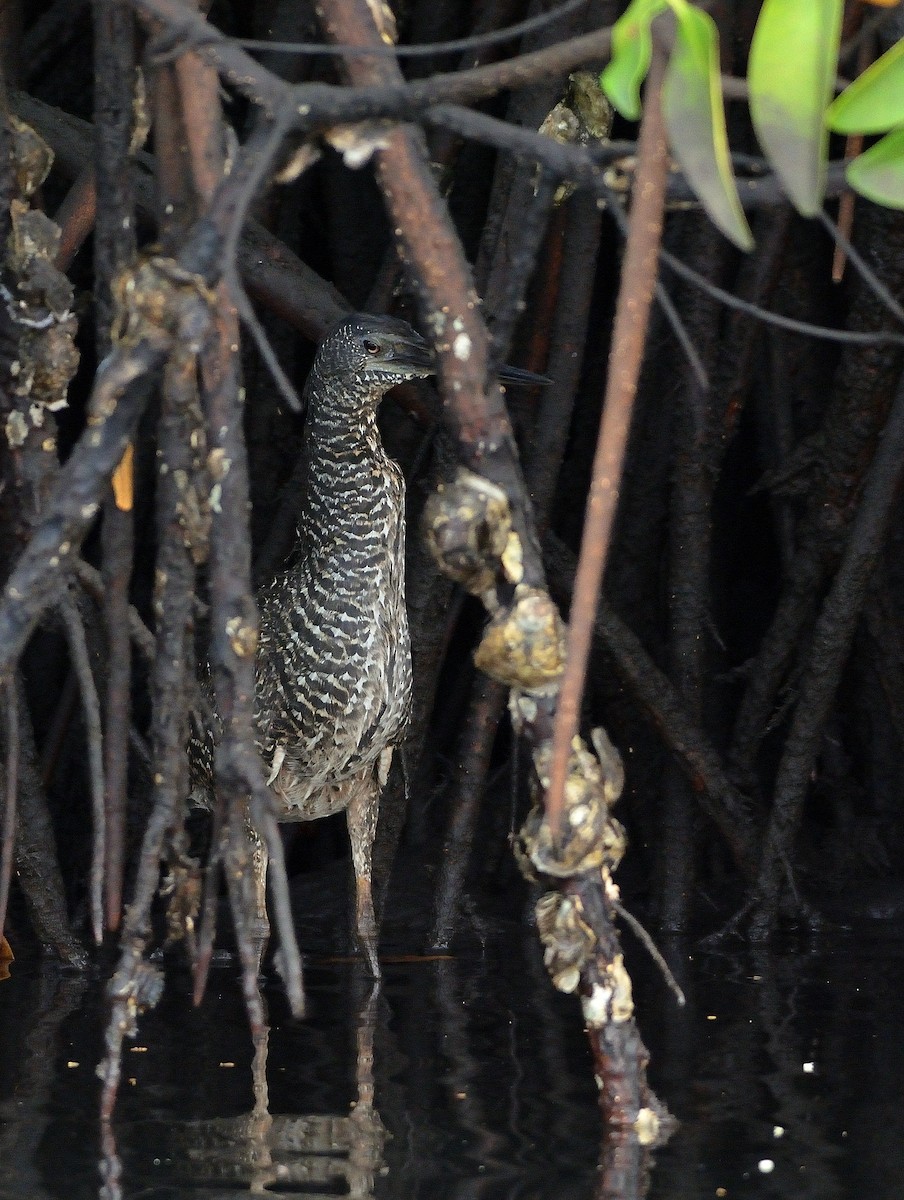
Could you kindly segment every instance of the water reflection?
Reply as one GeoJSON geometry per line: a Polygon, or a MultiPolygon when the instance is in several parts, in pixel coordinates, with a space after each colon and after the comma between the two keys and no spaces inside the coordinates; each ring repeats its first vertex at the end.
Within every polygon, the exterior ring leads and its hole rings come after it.
{"type": "MultiPolygon", "coordinates": [[[[546,988],[532,936],[512,928],[473,955],[448,961],[386,962],[383,993],[374,993],[351,963],[309,963],[310,1018],[301,1023],[289,1019],[277,986],[266,990],[272,1029],[255,1049],[250,1046],[234,966],[217,967],[203,1009],[190,1008],[188,978],[171,977],[160,1007],[142,1020],[139,1041],[126,1050],[109,1185],[129,1200],[225,1200],[248,1195],[349,1196],[415,1200],[623,1200],[644,1195],[649,1165],[631,1145],[608,1144],[600,1162],[598,1119],[589,1056],[570,1001],[546,988]]],[[[685,945],[670,947],[670,960],[689,996],[688,1009],[678,1011],[637,955],[633,963],[645,1038],[653,1054],[652,1082],[683,1123],[652,1169],[649,1200],[703,1200],[723,1190],[728,1199],[898,1200],[904,1168],[904,1119],[900,1103],[904,1073],[904,946],[897,938],[825,943],[817,953],[735,957],[703,956],[685,945]]],[[[71,977],[19,960],[0,989],[0,1197],[4,1200],[98,1200],[98,1084],[92,1073],[101,1051],[102,979],[71,977]]]]}
{"type": "MultiPolygon", "coordinates": [[[[380,995],[380,987],[355,970],[352,988],[358,1000],[354,1007],[354,1092],[346,1113],[271,1113],[268,1072],[271,1044],[270,1027],[251,1040],[250,1084],[253,1101],[250,1109],[235,1116],[176,1121],[153,1130],[151,1167],[164,1168],[155,1174],[179,1189],[173,1195],[194,1195],[193,1188],[214,1189],[217,1196],[273,1194],[310,1200],[340,1194],[363,1200],[374,1196],[375,1181],[385,1169],[383,1150],[388,1134],[374,1105],[374,1039],[380,995]]],[[[122,1200],[129,1192],[128,1179],[148,1168],[135,1153],[135,1128],[116,1120],[101,1130],[101,1200],[122,1200]]],[[[220,1069],[236,1067],[234,1061],[220,1061],[220,1069]]],[[[263,993],[260,1004],[267,1012],[263,993]]]]}
{"type": "Polygon", "coordinates": [[[181,1163],[184,1179],[206,1185],[244,1185],[253,1194],[262,1194],[278,1186],[279,1195],[312,1197],[342,1193],[359,1200],[373,1197],[375,1180],[384,1166],[383,1150],[387,1132],[374,1106],[373,1047],[379,988],[373,984],[357,1016],[355,1059],[355,1095],[347,1114],[271,1115],[267,1074],[270,1030],[266,1028],[255,1044],[251,1070],[254,1104],[250,1112],[237,1117],[188,1122],[173,1128],[172,1156],[181,1163]]]}

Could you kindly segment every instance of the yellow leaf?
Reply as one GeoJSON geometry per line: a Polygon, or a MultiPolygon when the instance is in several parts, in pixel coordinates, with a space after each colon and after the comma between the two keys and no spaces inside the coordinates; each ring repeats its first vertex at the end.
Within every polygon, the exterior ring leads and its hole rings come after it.
{"type": "Polygon", "coordinates": [[[122,458],[115,470],[112,477],[112,485],[116,507],[122,511],[131,511],[133,507],[134,495],[134,447],[130,441],[127,445],[122,458]]]}
{"type": "Polygon", "coordinates": [[[0,935],[0,981],[10,978],[9,964],[14,961],[14,955],[10,946],[6,938],[0,935]]]}

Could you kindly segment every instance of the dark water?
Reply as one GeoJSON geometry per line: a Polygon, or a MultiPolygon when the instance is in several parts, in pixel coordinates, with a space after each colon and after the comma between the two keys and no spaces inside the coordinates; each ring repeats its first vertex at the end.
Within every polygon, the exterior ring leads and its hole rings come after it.
{"type": "MultiPolygon", "coordinates": [[[[301,1023],[289,1019],[276,984],[267,990],[272,1030],[254,1065],[233,966],[216,967],[203,1009],[190,1008],[185,977],[171,976],[161,1005],[142,1020],[139,1038],[125,1054],[124,1080],[114,1128],[123,1196],[165,1200],[257,1194],[544,1200],[594,1200],[603,1194],[597,1169],[600,1146],[595,1087],[574,1001],[554,994],[542,973],[532,935],[501,924],[475,953],[442,961],[386,962],[384,989],[375,997],[354,963],[308,963],[309,1017],[301,1023]]],[[[883,935],[830,937],[806,954],[715,956],[673,946],[669,952],[690,1000],[678,1011],[634,947],[631,959],[640,1024],[653,1056],[653,1085],[682,1123],[669,1145],[656,1153],[648,1195],[656,1200],[701,1200],[706,1197],[900,1200],[904,1191],[904,939],[883,935]]],[[[0,987],[0,1197],[77,1199],[98,1196],[99,1133],[95,1119],[103,980],[78,978],[26,959],[0,987]]]]}

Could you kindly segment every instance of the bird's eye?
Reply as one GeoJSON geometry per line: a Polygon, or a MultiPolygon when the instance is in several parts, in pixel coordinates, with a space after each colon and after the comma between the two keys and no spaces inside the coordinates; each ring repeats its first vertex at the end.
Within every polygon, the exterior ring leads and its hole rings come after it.
{"type": "Polygon", "coordinates": [[[381,347],[379,344],[372,340],[365,340],[363,343],[363,347],[368,354],[374,356],[380,353],[381,347]]]}

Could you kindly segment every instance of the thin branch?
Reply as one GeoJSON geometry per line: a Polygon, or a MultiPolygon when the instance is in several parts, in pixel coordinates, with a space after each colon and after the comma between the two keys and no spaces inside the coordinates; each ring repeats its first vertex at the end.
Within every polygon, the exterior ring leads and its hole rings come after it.
{"type": "MultiPolygon", "coordinates": [[[[709,387],[707,371],[676,307],[662,281],[658,277],[655,284],[656,301],[674,334],[701,391],[706,392],[709,387]]],[[[605,183],[601,191],[608,201],[607,208],[622,237],[627,240],[630,230],[630,223],[621,197],[605,183]]]]}
{"type": "MultiPolygon", "coordinates": [[[[154,635],[144,622],[139,612],[134,606],[130,605],[128,611],[129,631],[132,641],[147,663],[153,663],[156,651],[154,635]]],[[[87,594],[98,603],[103,599],[104,583],[100,572],[83,559],[79,557],[75,562],[73,568],[74,575],[87,594]]]]}
{"type": "Polygon", "coordinates": [[[91,668],[83,621],[71,596],[65,594],[58,607],[63,622],[72,665],[78,682],[87,739],[89,778],[92,804],[93,844],[90,877],[90,901],[93,938],[99,946],[103,939],[104,917],[103,901],[104,873],[106,854],[106,827],[102,723],[100,701],[91,668]]]}
{"type": "Polygon", "coordinates": [[[638,919],[617,900],[612,900],[613,906],[618,914],[626,923],[641,943],[660,970],[667,985],[674,995],[679,1006],[684,1008],[686,1001],[684,993],[667,963],[649,933],[638,919]]]}
{"type": "Polygon", "coordinates": [[[606,188],[605,163],[617,156],[606,147],[597,152],[583,146],[561,142],[535,130],[511,124],[507,121],[481,112],[476,112],[462,105],[441,103],[426,108],[420,116],[426,124],[446,129],[523,158],[534,160],[559,176],[603,194],[606,188]]]}
{"type": "Polygon", "coordinates": [[[217,229],[222,231],[222,262],[230,268],[222,273],[227,278],[237,261],[242,229],[254,197],[268,180],[272,172],[274,162],[293,123],[293,112],[290,104],[284,103],[277,112],[272,121],[260,120],[243,148],[244,153],[240,157],[241,171],[237,162],[222,184],[212,193],[206,213],[199,222],[212,221],[217,229]]]}
{"type": "MultiPolygon", "coordinates": [[[[556,226],[547,242],[541,289],[532,318],[532,335],[526,365],[544,370],[553,380],[539,395],[532,433],[525,451],[525,473],[533,500],[540,531],[549,525],[552,507],[573,422],[576,397],[582,375],[596,274],[587,265],[598,260],[603,216],[590,197],[574,197],[561,214],[561,226],[556,226]]],[[[505,244],[498,245],[497,253],[501,258],[505,244]]]]}
{"type": "Polygon", "coordinates": [[[557,837],[564,801],[564,788],[572,742],[577,732],[580,704],[602,579],[613,525],[656,276],[663,219],[668,155],[660,102],[663,62],[657,53],[651,69],[638,148],[638,170],[613,331],[607,383],[575,583],[572,612],[568,630],[567,657],[555,716],[552,759],[545,803],[549,827],[557,837]]]}
{"type": "Polygon", "coordinates": [[[755,304],[745,301],[712,283],[663,248],[659,255],[660,260],[679,276],[706,292],[729,307],[745,313],[764,323],[804,335],[845,344],[878,345],[886,344],[904,346],[904,335],[879,330],[874,333],[840,330],[801,321],[771,312],[755,304]]]}
{"type": "MultiPolygon", "coordinates": [[[[216,778],[225,798],[226,877],[242,968],[242,987],[252,1033],[259,1033],[265,1020],[257,979],[261,959],[250,932],[249,889],[253,870],[247,818],[266,844],[270,861],[268,872],[280,945],[280,962],[290,1007],[296,1016],[305,1010],[300,956],[289,904],[283,847],[276,820],[274,799],[265,783],[263,766],[253,738],[254,661],[229,631],[237,626],[247,638],[257,638],[258,618],[251,586],[247,452],[242,431],[242,392],[239,385],[238,318],[228,286],[234,276],[237,248],[248,205],[268,173],[289,124],[289,110],[283,105],[273,122],[260,121],[251,139],[259,146],[242,181],[222,208],[226,228],[223,244],[223,277],[217,291],[218,302],[211,330],[199,360],[208,447],[230,466],[220,483],[220,501],[213,515],[210,535],[211,661],[223,733],[215,755],[216,778]]],[[[189,164],[197,196],[213,217],[223,196],[223,122],[217,95],[218,81],[211,67],[187,59],[176,66],[185,122],[189,129],[189,164]]],[[[204,980],[204,965],[200,960],[195,986],[204,980]]]]}
{"type": "Polygon", "coordinates": [[[179,495],[176,472],[191,467],[190,432],[195,421],[191,403],[196,401],[196,363],[192,355],[181,353],[166,366],[157,441],[167,470],[159,474],[156,511],[157,543],[154,602],[158,628],[158,650],[151,673],[151,739],[153,765],[150,815],[145,827],[131,900],[125,911],[117,967],[107,990],[113,1005],[105,1037],[105,1057],[98,1072],[102,1081],[101,1117],[108,1120],[112,1114],[121,1075],[122,1037],[134,1034],[138,1013],[154,1001],[145,995],[154,970],[144,957],[152,932],[150,910],[159,886],[161,857],[185,798],[185,749],[188,733],[185,702],[193,637],[192,612],[194,567],[178,517],[179,495]]]}
{"type": "Polygon", "coordinates": [[[707,393],[710,385],[707,371],[688,331],[671,297],[660,280],[657,280],[655,287],[656,300],[684,355],[698,387],[702,393],[707,393]]]}
{"type": "Polygon", "coordinates": [[[203,1002],[213,955],[225,844],[223,833],[225,805],[221,789],[214,789],[212,808],[210,849],[204,872],[204,881],[198,925],[195,960],[193,964],[193,1004],[197,1007],[203,1002]]]}
{"type": "Polygon", "coordinates": [[[253,307],[240,282],[239,273],[233,269],[229,281],[230,287],[240,318],[252,337],[260,356],[278,391],[292,412],[301,413],[304,407],[302,401],[284,371],[263,327],[258,319],[253,307]]]}
{"type": "Polygon", "coordinates": [[[407,45],[373,46],[363,49],[359,46],[308,42],[283,42],[254,39],[236,38],[230,39],[246,49],[291,53],[303,55],[378,56],[398,58],[434,57],[442,54],[483,49],[508,42],[520,37],[542,31],[559,20],[576,12],[588,5],[589,0],[567,0],[558,7],[500,29],[451,40],[407,45]]]}
{"type": "MultiPolygon", "coordinates": [[[[853,227],[857,195],[853,190],[849,190],[840,197],[838,208],[838,224],[830,229],[833,237],[837,234],[832,262],[832,279],[836,284],[843,279],[847,258],[845,247],[839,238],[849,240],[853,227]]],[[[878,51],[874,39],[869,39],[860,44],[856,60],[856,76],[863,74],[874,60],[878,51]]],[[[864,148],[864,136],[861,132],[847,135],[844,146],[845,158],[852,159],[857,157],[864,148]]],[[[861,5],[854,13],[855,22],[862,20],[863,10],[861,5]]],[[[817,215],[828,220],[825,210],[821,206],[817,215]]]]}
{"type": "Polygon", "coordinates": [[[532,198],[508,248],[506,290],[494,307],[492,327],[493,346],[490,355],[490,373],[495,376],[501,363],[506,360],[516,324],[523,310],[525,292],[535,269],[538,255],[548,224],[557,182],[549,171],[541,167],[532,198]]]}

